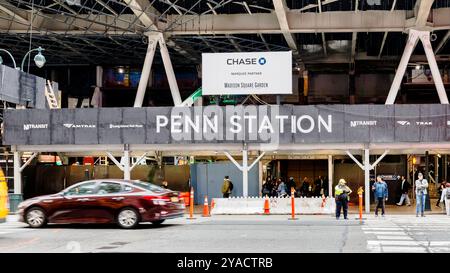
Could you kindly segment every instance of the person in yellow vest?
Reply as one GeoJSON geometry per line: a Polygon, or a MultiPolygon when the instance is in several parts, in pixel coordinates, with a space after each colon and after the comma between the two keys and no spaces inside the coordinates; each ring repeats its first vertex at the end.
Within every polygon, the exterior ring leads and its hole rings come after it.
{"type": "Polygon", "coordinates": [[[346,185],[346,181],[345,180],[341,178],[338,183],[339,184],[335,187],[335,191],[336,211],[336,219],[339,220],[341,212],[341,207],[344,215],[344,219],[348,219],[347,215],[348,213],[348,206],[349,196],[352,192],[352,190],[346,185]]]}
{"type": "Polygon", "coordinates": [[[9,212],[8,205],[8,189],[6,179],[2,170],[0,168],[0,223],[5,222],[6,222],[6,218],[9,212]]]}

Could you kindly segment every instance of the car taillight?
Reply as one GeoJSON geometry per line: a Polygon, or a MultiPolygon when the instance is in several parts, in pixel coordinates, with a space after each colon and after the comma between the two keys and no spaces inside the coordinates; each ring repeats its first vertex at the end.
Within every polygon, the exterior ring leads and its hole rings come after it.
{"type": "Polygon", "coordinates": [[[144,199],[151,201],[156,205],[164,205],[171,200],[170,199],[170,198],[165,196],[144,196],[144,199]]]}

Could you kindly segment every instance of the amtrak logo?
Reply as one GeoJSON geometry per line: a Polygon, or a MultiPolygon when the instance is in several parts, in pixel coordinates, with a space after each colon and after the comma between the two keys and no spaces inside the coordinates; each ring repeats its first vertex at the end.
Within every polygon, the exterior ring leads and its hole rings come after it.
{"type": "Polygon", "coordinates": [[[96,128],[96,125],[92,124],[78,124],[67,123],[63,124],[64,127],[69,128],[96,128]]]}
{"type": "Polygon", "coordinates": [[[258,62],[260,65],[264,65],[268,62],[267,61],[264,57],[260,57],[262,58],[259,58],[258,62]]]}
{"type": "Polygon", "coordinates": [[[396,122],[402,126],[409,126],[410,124],[410,122],[408,121],[398,121],[396,122]]]}

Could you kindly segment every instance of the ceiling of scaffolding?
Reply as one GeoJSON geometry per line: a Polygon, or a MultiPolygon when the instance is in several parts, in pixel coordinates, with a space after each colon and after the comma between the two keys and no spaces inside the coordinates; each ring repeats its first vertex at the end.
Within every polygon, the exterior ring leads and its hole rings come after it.
{"type": "MultiPolygon", "coordinates": [[[[292,50],[297,63],[330,63],[351,64],[362,60],[384,63],[397,63],[406,42],[408,28],[430,29],[433,48],[439,60],[450,60],[450,25],[450,0],[274,0],[242,1],[220,0],[5,0],[0,2],[0,47],[9,50],[16,56],[23,56],[32,47],[43,46],[49,64],[142,64],[146,49],[147,35],[159,31],[165,35],[174,65],[201,64],[201,52],[262,51],[279,51],[292,50]]],[[[423,50],[419,44],[412,60],[425,59],[423,50]]]]}

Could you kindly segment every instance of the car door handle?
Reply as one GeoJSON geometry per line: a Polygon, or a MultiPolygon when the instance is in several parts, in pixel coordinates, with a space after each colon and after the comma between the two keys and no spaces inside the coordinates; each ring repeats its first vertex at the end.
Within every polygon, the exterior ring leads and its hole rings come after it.
{"type": "Polygon", "coordinates": [[[93,199],[87,198],[81,198],[76,200],[77,201],[82,201],[82,202],[86,201],[90,201],[93,199]]]}
{"type": "Polygon", "coordinates": [[[111,199],[118,201],[120,201],[126,198],[123,197],[114,197],[111,199]]]}

